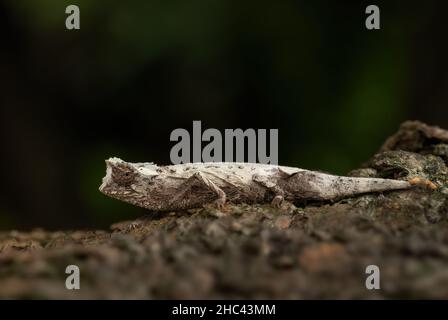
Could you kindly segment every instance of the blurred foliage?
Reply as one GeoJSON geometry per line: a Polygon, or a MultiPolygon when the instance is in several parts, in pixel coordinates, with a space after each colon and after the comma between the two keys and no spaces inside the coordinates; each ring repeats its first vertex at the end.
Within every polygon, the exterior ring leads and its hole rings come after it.
{"type": "Polygon", "coordinates": [[[105,197],[96,190],[104,173],[104,159],[114,155],[130,161],[152,161],[165,164],[169,162],[170,132],[179,127],[191,129],[193,120],[202,120],[203,128],[278,128],[280,159],[282,164],[329,171],[342,174],[359,165],[378,149],[384,139],[395,130],[401,121],[413,116],[440,125],[447,125],[445,105],[447,100],[446,49],[439,43],[423,44],[446,37],[442,16],[444,4],[440,1],[430,1],[414,6],[398,1],[377,2],[381,9],[381,30],[369,31],[364,27],[366,1],[256,1],[214,0],[168,1],[144,0],[99,2],[83,0],[5,0],[0,5],[0,21],[5,45],[0,51],[1,86],[3,99],[1,116],[3,161],[18,169],[6,173],[0,217],[0,228],[16,227],[25,228],[41,226],[50,228],[103,227],[118,219],[134,217],[145,212],[105,197]],[[81,8],[81,31],[65,30],[65,7],[74,3],[81,8]]]}

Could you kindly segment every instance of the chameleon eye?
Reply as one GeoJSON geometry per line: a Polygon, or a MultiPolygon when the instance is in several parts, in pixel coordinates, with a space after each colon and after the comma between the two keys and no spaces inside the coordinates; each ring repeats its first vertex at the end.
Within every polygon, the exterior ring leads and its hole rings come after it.
{"type": "Polygon", "coordinates": [[[127,168],[123,168],[115,167],[117,168],[113,168],[112,175],[113,179],[115,183],[121,186],[128,186],[133,183],[135,179],[136,173],[131,171],[127,168]]]}

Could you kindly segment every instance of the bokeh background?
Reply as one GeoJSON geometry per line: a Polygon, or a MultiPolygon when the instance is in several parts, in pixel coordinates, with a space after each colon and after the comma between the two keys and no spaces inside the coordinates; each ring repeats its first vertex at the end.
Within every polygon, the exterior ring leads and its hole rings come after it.
{"type": "Polygon", "coordinates": [[[168,165],[170,148],[175,144],[169,141],[170,132],[176,128],[192,129],[192,120],[201,120],[204,128],[279,128],[279,160],[281,164],[328,171],[342,174],[358,166],[377,150],[386,137],[394,132],[404,119],[417,119],[448,128],[448,65],[446,1],[395,1],[379,2],[318,0],[314,1],[159,0],[103,1],[77,0],[1,0],[0,5],[0,148],[1,152],[0,229],[27,229],[39,227],[51,229],[104,228],[119,220],[136,218],[146,211],[105,197],[97,190],[105,171],[104,158],[118,156],[129,161],[151,161],[168,165]],[[365,28],[365,9],[368,4],[378,4],[381,10],[381,30],[369,31],[365,28]],[[81,12],[81,31],[70,31],[65,28],[65,7],[71,4],[79,5],[81,12]]]}

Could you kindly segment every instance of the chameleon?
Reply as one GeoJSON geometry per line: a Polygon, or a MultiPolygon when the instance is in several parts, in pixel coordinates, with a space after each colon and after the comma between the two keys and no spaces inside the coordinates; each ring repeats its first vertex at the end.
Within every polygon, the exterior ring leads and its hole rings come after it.
{"type": "Polygon", "coordinates": [[[106,195],[119,200],[154,211],[171,211],[198,208],[211,204],[221,208],[227,203],[237,204],[242,203],[254,204],[259,203],[270,203],[276,207],[280,207],[283,201],[288,201],[294,204],[312,200],[321,201],[332,201],[367,193],[404,189],[408,189],[415,184],[424,184],[420,180],[410,181],[388,179],[338,176],[320,172],[285,166],[267,164],[219,162],[179,164],[175,165],[159,166],[153,163],[130,163],[114,157],[106,160],[106,173],[99,190],[106,195]]]}

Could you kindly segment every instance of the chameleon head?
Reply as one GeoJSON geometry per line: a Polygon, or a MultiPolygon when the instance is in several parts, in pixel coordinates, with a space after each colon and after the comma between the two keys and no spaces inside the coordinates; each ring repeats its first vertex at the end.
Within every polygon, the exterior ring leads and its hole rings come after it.
{"type": "Polygon", "coordinates": [[[158,175],[155,165],[139,163],[128,163],[118,158],[113,157],[105,161],[107,167],[105,176],[99,189],[103,193],[109,196],[123,200],[129,195],[140,192],[148,180],[158,175]]]}
{"type": "Polygon", "coordinates": [[[137,175],[135,168],[131,165],[118,158],[111,158],[105,161],[107,167],[105,176],[99,189],[104,194],[115,197],[126,192],[134,182],[137,175]]]}

